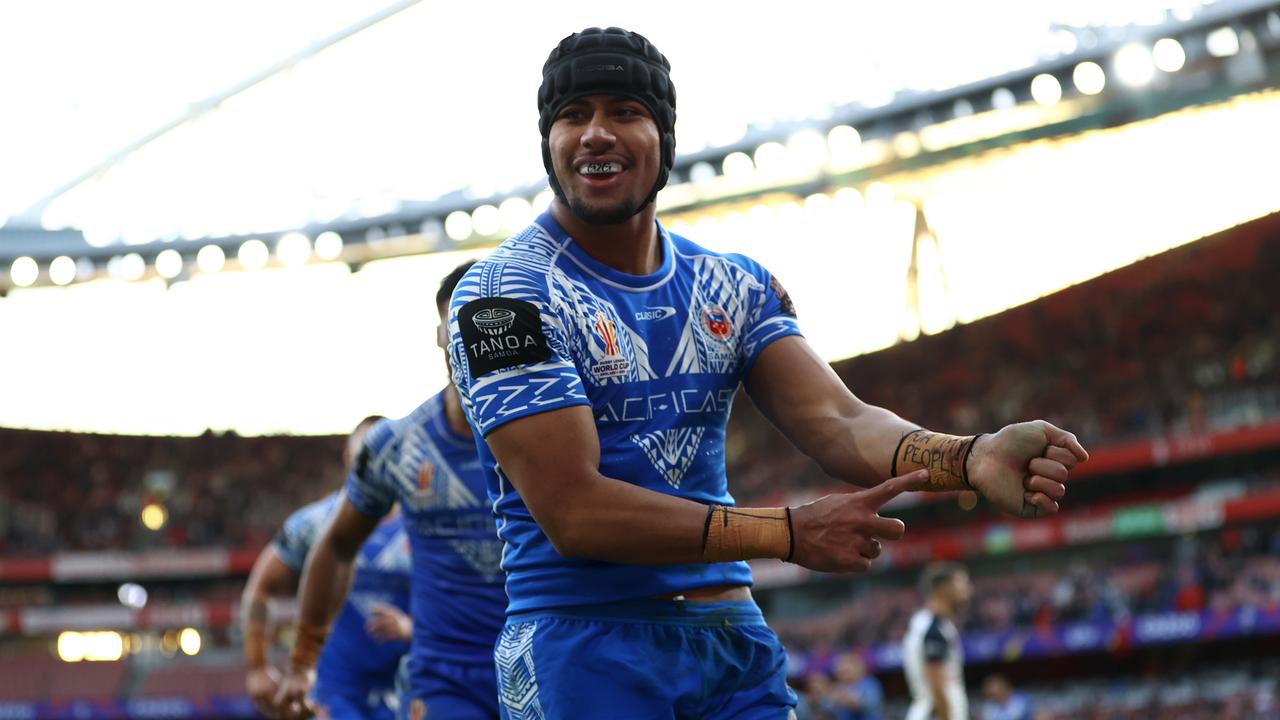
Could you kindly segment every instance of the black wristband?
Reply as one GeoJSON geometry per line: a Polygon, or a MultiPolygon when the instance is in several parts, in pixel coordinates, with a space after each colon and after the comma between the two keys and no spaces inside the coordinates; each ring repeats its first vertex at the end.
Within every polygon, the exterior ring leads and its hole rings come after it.
{"type": "Polygon", "coordinates": [[[968,451],[965,456],[962,468],[962,479],[967,486],[972,490],[976,491],[969,479],[969,461],[972,456],[977,440],[987,433],[979,433],[972,437],[968,451]]]}
{"type": "Polygon", "coordinates": [[[713,504],[708,506],[707,515],[704,524],[701,546],[701,550],[705,554],[709,535],[709,531],[715,510],[717,506],[713,504]]]}
{"type": "Polygon", "coordinates": [[[897,462],[902,446],[906,439],[912,435],[923,431],[923,428],[917,428],[903,435],[895,449],[891,463],[891,469],[890,478],[898,476],[897,467],[897,462]]]}

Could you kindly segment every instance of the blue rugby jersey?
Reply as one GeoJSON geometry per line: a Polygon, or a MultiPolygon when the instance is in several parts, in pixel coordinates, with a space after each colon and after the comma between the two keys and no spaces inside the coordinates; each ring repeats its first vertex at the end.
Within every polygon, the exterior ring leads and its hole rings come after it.
{"type": "MultiPolygon", "coordinates": [[[[600,470],[604,475],[658,491],[705,503],[734,504],[727,488],[724,451],[726,426],[734,394],[763,348],[780,338],[800,333],[786,290],[764,269],[746,256],[713,253],[659,227],[663,251],[663,265],[650,276],[627,275],[591,259],[546,212],[539,219],[470,269],[454,292],[450,316],[450,355],[456,384],[464,398],[469,420],[481,436],[517,418],[573,405],[589,405],[595,417],[601,445],[600,470]]],[[[551,607],[632,599],[718,584],[751,584],[747,563],[636,566],[562,557],[556,552],[482,440],[476,440],[503,542],[510,614],[551,607]]]]}
{"type": "Polygon", "coordinates": [[[360,457],[346,485],[347,498],[359,512],[376,517],[386,514],[398,499],[412,550],[411,615],[414,623],[413,658],[491,665],[493,646],[503,624],[506,600],[499,560],[501,551],[474,441],[448,427],[442,392],[433,397],[402,419],[378,422],[367,435],[360,457]]]}
{"type": "MultiPolygon", "coordinates": [[[[403,642],[380,643],[367,633],[365,626],[375,603],[389,604],[408,613],[410,572],[408,543],[401,520],[398,516],[380,524],[362,546],[355,563],[352,587],[346,601],[340,609],[318,662],[317,674],[326,678],[350,676],[386,680],[381,686],[392,687],[399,660],[408,649],[408,644],[403,642]]],[[[296,572],[301,572],[307,555],[337,508],[342,493],[336,492],[298,510],[287,519],[274,541],[275,552],[285,564],[296,572]]]]}

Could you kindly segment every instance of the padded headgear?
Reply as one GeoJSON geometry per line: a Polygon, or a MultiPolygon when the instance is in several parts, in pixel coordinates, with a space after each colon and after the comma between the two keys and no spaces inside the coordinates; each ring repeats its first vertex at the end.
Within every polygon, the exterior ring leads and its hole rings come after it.
{"type": "Polygon", "coordinates": [[[669,76],[670,63],[643,35],[615,27],[602,29],[592,27],[566,37],[553,49],[543,67],[543,80],[538,93],[539,122],[544,163],[552,190],[563,202],[566,198],[555,176],[549,148],[549,134],[557,113],[569,102],[588,95],[605,94],[626,97],[644,103],[654,119],[661,137],[661,166],[655,185],[641,207],[652,201],[667,182],[675,157],[676,92],[669,76]]]}

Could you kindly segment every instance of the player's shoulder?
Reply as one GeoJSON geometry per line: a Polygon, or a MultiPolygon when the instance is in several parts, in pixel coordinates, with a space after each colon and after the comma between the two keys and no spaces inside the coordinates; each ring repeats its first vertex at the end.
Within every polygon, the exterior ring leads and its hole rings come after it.
{"type": "Polygon", "coordinates": [[[770,274],[764,266],[749,256],[738,253],[722,253],[707,248],[688,238],[668,230],[667,233],[675,252],[695,265],[715,264],[731,272],[751,277],[763,283],[769,282],[770,274]]]}
{"type": "Polygon", "coordinates": [[[285,524],[286,529],[300,529],[322,523],[333,511],[340,496],[340,492],[333,492],[318,500],[307,504],[296,510],[286,519],[285,524]]]}
{"type": "Polygon", "coordinates": [[[491,297],[513,297],[521,299],[537,299],[548,293],[549,276],[565,243],[538,223],[534,222],[502,243],[486,257],[476,262],[464,275],[454,292],[453,303],[455,307],[475,299],[491,297]]]}

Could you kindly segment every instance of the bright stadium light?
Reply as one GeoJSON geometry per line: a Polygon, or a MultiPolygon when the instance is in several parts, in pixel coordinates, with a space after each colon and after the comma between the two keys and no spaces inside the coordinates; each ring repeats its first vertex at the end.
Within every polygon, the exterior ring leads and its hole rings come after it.
{"type": "Polygon", "coordinates": [[[507,232],[514,233],[526,227],[533,219],[533,210],[530,202],[522,197],[514,196],[506,199],[500,204],[498,209],[502,219],[502,229],[507,232]]]}
{"type": "Polygon", "coordinates": [[[330,261],[335,260],[341,255],[343,248],[343,241],[341,237],[338,233],[331,231],[326,231],[319,234],[315,240],[314,249],[316,256],[322,260],[330,261]]]}
{"type": "Polygon", "coordinates": [[[69,284],[75,280],[77,273],[77,269],[75,261],[71,258],[67,256],[59,256],[50,263],[48,271],[50,279],[53,283],[60,286],[64,286],[69,284]]]}
{"type": "Polygon", "coordinates": [[[532,201],[532,205],[534,212],[540,214],[550,207],[551,203],[555,196],[553,190],[547,189],[538,193],[532,201]]]}
{"type": "Polygon", "coordinates": [[[155,267],[157,274],[164,278],[169,279],[177,277],[182,271],[184,263],[182,256],[177,250],[171,248],[161,251],[157,256],[155,262],[155,267]]]}
{"type": "Polygon", "coordinates": [[[1209,33],[1205,38],[1206,48],[1210,55],[1219,58],[1234,56],[1240,51],[1240,42],[1239,37],[1235,29],[1229,26],[1224,26],[1209,33]]]}
{"type": "Polygon", "coordinates": [[[267,246],[261,239],[251,239],[241,245],[237,253],[238,261],[245,270],[259,270],[265,267],[269,259],[270,252],[267,246]]]}
{"type": "Polygon", "coordinates": [[[1016,104],[1016,97],[1012,91],[1004,87],[999,87],[991,94],[991,103],[994,109],[1001,110],[1005,110],[1012,109],[1016,104]]]}
{"type": "Polygon", "coordinates": [[[148,530],[157,531],[164,527],[168,518],[167,510],[159,503],[151,502],[144,506],[141,512],[140,517],[141,522],[148,530]]]}
{"type": "Polygon", "coordinates": [[[57,640],[57,652],[60,659],[65,662],[79,662],[85,659],[85,638],[80,632],[66,631],[59,634],[57,640]]]}
{"type": "Polygon", "coordinates": [[[120,660],[124,653],[124,640],[120,633],[112,631],[82,633],[84,640],[84,660],[100,662],[111,662],[120,660]]]}
{"type": "Polygon", "coordinates": [[[1144,45],[1136,43],[1131,43],[1118,50],[1114,58],[1113,67],[1119,81],[1123,84],[1130,87],[1141,87],[1150,83],[1154,76],[1155,66],[1151,51],[1144,45]]]}
{"type": "Polygon", "coordinates": [[[724,176],[732,178],[742,178],[750,174],[755,169],[751,157],[742,152],[734,152],[726,156],[722,166],[724,176]]]}
{"type": "Polygon", "coordinates": [[[1083,94],[1088,95],[1095,95],[1101,92],[1105,87],[1106,80],[1105,71],[1096,63],[1088,61],[1076,65],[1072,74],[1073,85],[1083,94]]]}
{"type": "Polygon", "coordinates": [[[1056,77],[1050,74],[1044,73],[1036,76],[1031,82],[1030,89],[1033,100],[1043,106],[1053,106],[1061,100],[1062,94],[1062,86],[1056,77]]]}
{"type": "Polygon", "coordinates": [[[817,170],[825,163],[827,156],[827,142],[821,133],[811,129],[798,131],[789,137],[786,144],[787,150],[795,167],[800,170],[809,171],[817,170]]]}
{"type": "Polygon", "coordinates": [[[885,208],[891,206],[895,199],[895,194],[891,186],[883,182],[878,181],[870,184],[865,191],[865,198],[867,206],[875,208],[885,208]]]}
{"type": "Polygon", "coordinates": [[[830,210],[832,205],[832,201],[831,197],[823,193],[815,193],[806,197],[803,203],[803,210],[811,216],[821,216],[830,210]]]}
{"type": "Polygon", "coordinates": [[[448,237],[456,242],[463,241],[472,235],[472,218],[470,214],[465,211],[459,210],[451,213],[445,218],[445,231],[448,237]]]}
{"type": "Polygon", "coordinates": [[[225,266],[225,254],[222,248],[217,245],[206,245],[197,252],[196,261],[197,268],[203,273],[208,274],[218,273],[225,266]]]}
{"type": "Polygon", "coordinates": [[[1183,47],[1177,40],[1170,38],[1163,38],[1154,43],[1152,54],[1155,65],[1159,70],[1168,73],[1177,72],[1184,66],[1186,57],[1183,47]]]}
{"type": "Polygon", "coordinates": [[[775,173],[781,173],[787,169],[788,155],[786,148],[781,143],[769,141],[762,144],[756,149],[753,159],[756,167],[762,172],[775,173]]]}
{"type": "Polygon", "coordinates": [[[859,210],[865,206],[865,202],[861,193],[855,187],[842,187],[836,191],[833,197],[833,203],[836,209],[847,211],[859,210]]]}
{"type": "Polygon", "coordinates": [[[96,268],[92,260],[86,257],[80,257],[75,264],[75,278],[82,281],[91,279],[94,276],[96,268]]]}
{"type": "Polygon", "coordinates": [[[125,606],[136,609],[140,609],[146,606],[148,599],[148,593],[143,587],[135,583],[129,582],[121,584],[118,589],[117,596],[120,603],[125,606]]]}
{"type": "Polygon", "coordinates": [[[476,208],[471,215],[472,227],[475,233],[486,237],[496,234],[502,226],[501,212],[493,205],[485,204],[476,208]]]}
{"type": "Polygon", "coordinates": [[[710,163],[703,161],[698,161],[692,165],[689,171],[689,180],[695,184],[704,184],[712,180],[716,175],[715,169],[710,163]]]}
{"type": "Polygon", "coordinates": [[[39,268],[35,260],[29,257],[23,256],[15,259],[11,265],[10,270],[10,277],[14,285],[18,287],[28,287],[35,283],[38,277],[39,272],[39,268]]]}
{"type": "Polygon", "coordinates": [[[286,267],[297,267],[306,263],[311,254],[311,244],[306,235],[298,232],[292,232],[284,235],[276,243],[276,254],[282,264],[286,267]]]}
{"type": "Polygon", "coordinates": [[[855,166],[861,158],[861,137],[856,128],[848,125],[840,125],[831,129],[827,135],[827,145],[831,165],[838,168],[855,166]]]}
{"type": "Polygon", "coordinates": [[[119,270],[121,279],[131,282],[140,280],[146,272],[146,264],[144,259],[137,253],[129,253],[120,258],[119,263],[119,270]]]}
{"type": "Polygon", "coordinates": [[[187,627],[182,630],[179,634],[179,647],[183,653],[189,656],[195,656],[200,652],[202,645],[202,639],[200,633],[195,628],[187,627]]]}

